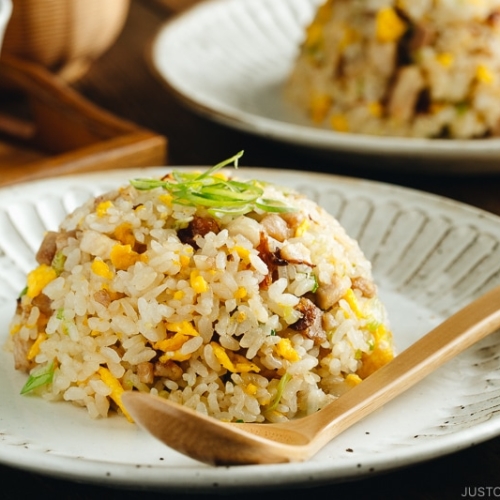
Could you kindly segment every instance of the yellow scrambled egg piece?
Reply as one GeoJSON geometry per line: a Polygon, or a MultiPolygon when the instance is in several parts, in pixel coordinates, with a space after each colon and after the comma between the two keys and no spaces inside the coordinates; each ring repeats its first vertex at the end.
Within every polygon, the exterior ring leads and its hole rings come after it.
{"type": "Polygon", "coordinates": [[[362,380],[360,376],[356,374],[349,374],[345,377],[345,381],[349,386],[353,387],[359,384],[362,380]]]}
{"type": "Polygon", "coordinates": [[[164,363],[170,360],[177,361],[184,361],[190,358],[192,354],[184,354],[180,351],[183,345],[191,338],[195,336],[199,336],[199,333],[190,322],[186,321],[181,322],[167,323],[165,328],[170,332],[175,332],[175,335],[155,343],[152,348],[165,352],[160,357],[160,361],[164,363]]]}
{"type": "Polygon", "coordinates": [[[173,199],[172,195],[168,194],[163,194],[158,197],[161,202],[167,206],[172,206],[173,199]]]}
{"type": "Polygon", "coordinates": [[[374,341],[374,347],[372,351],[368,353],[364,353],[361,359],[362,363],[361,367],[357,373],[363,380],[365,378],[386,364],[394,358],[394,353],[392,345],[392,333],[383,325],[379,325],[373,333],[374,341]]]}
{"type": "Polygon", "coordinates": [[[112,390],[110,396],[111,398],[121,410],[126,418],[131,422],[133,422],[132,418],[124,406],[121,399],[124,389],[120,382],[108,369],[104,367],[100,367],[98,371],[102,381],[112,390]]]}
{"type": "Polygon", "coordinates": [[[191,353],[187,354],[183,354],[180,350],[185,343],[192,337],[182,333],[176,333],[174,336],[156,343],[152,346],[157,350],[161,350],[165,353],[160,356],[160,361],[164,363],[170,360],[177,361],[185,361],[189,359],[192,355],[191,353]]]}
{"type": "Polygon", "coordinates": [[[446,68],[448,68],[452,66],[454,62],[454,58],[453,54],[448,53],[444,52],[446,53],[440,53],[436,55],[436,59],[439,64],[446,68]]]}
{"type": "Polygon", "coordinates": [[[494,82],[494,76],[490,69],[485,65],[481,64],[477,67],[476,72],[476,77],[480,83],[490,84],[494,82]]]}
{"type": "Polygon", "coordinates": [[[257,393],[258,389],[257,385],[253,384],[254,383],[250,383],[246,386],[245,391],[246,393],[250,395],[254,395],[257,393]]]}
{"type": "Polygon", "coordinates": [[[186,335],[193,336],[198,336],[199,332],[195,329],[192,323],[188,321],[182,321],[180,322],[170,322],[166,323],[166,329],[171,332],[182,333],[186,335]]]}
{"type": "Polygon", "coordinates": [[[111,250],[110,257],[112,263],[116,269],[123,270],[127,269],[141,259],[141,255],[136,252],[132,249],[131,245],[127,244],[128,245],[115,244],[111,250]]]}
{"type": "Polygon", "coordinates": [[[241,299],[247,296],[247,289],[244,287],[239,287],[235,293],[234,296],[236,299],[241,299]]]}
{"type": "Polygon", "coordinates": [[[45,264],[42,264],[28,274],[27,279],[27,289],[26,293],[28,297],[33,298],[38,296],[47,284],[54,280],[57,276],[56,271],[52,267],[45,264]]]}
{"type": "Polygon", "coordinates": [[[123,223],[115,228],[114,235],[117,240],[124,245],[129,245],[133,246],[136,241],[133,231],[133,226],[129,223],[123,223]]]}
{"type": "Polygon", "coordinates": [[[408,26],[397,14],[393,8],[389,7],[385,7],[378,11],[376,17],[376,35],[379,42],[395,42],[399,40],[407,30],[408,26]]]}
{"type": "Polygon", "coordinates": [[[111,279],[113,278],[113,274],[109,267],[104,261],[97,259],[96,259],[92,262],[91,267],[91,269],[93,273],[99,276],[107,279],[111,279]]]}
{"type": "Polygon", "coordinates": [[[332,104],[332,98],[327,95],[314,95],[311,99],[309,106],[310,106],[310,116],[312,121],[317,124],[322,123],[325,119],[332,104]]]}
{"type": "Polygon", "coordinates": [[[249,249],[246,248],[240,245],[235,245],[232,250],[235,251],[242,260],[248,260],[250,253],[249,249]]]}
{"type": "Polygon", "coordinates": [[[309,49],[319,47],[323,42],[323,26],[328,22],[332,15],[333,7],[333,2],[329,0],[320,6],[317,12],[314,22],[308,26],[306,34],[305,47],[309,49]]]}
{"type": "Polygon", "coordinates": [[[282,338],[275,347],[276,352],[283,358],[289,361],[294,362],[300,360],[300,356],[297,351],[293,347],[291,341],[287,338],[282,338]]]}
{"type": "Polygon", "coordinates": [[[201,276],[197,270],[195,270],[191,272],[190,279],[190,284],[194,291],[199,294],[208,291],[208,285],[205,279],[201,276]]]}
{"type": "Polygon", "coordinates": [[[215,342],[211,342],[210,344],[217,359],[222,366],[231,372],[236,373],[258,372],[261,370],[258,366],[251,362],[243,356],[231,352],[229,353],[219,344],[215,342]]]}
{"type": "Polygon", "coordinates": [[[109,208],[113,207],[113,203],[109,200],[108,201],[104,201],[98,204],[96,208],[96,213],[98,217],[104,217],[106,214],[109,208]]]}
{"type": "Polygon", "coordinates": [[[299,237],[303,236],[310,226],[310,222],[307,218],[303,220],[295,230],[295,237],[299,237]]]}
{"type": "Polygon", "coordinates": [[[363,318],[364,316],[363,312],[362,312],[360,307],[356,296],[354,292],[350,287],[346,292],[343,298],[344,298],[357,318],[363,318]]]}
{"type": "Polygon", "coordinates": [[[368,104],[368,110],[371,115],[377,118],[381,117],[383,113],[383,108],[380,102],[376,101],[374,101],[368,104]]]}
{"type": "Polygon", "coordinates": [[[349,130],[349,124],[347,119],[344,115],[338,114],[334,114],[330,119],[330,124],[333,130],[337,131],[338,132],[348,132],[349,130]]]}
{"type": "Polygon", "coordinates": [[[37,337],[37,338],[30,348],[25,358],[29,361],[33,360],[37,355],[40,351],[40,346],[43,341],[47,339],[47,334],[44,332],[40,332],[37,337]]]}

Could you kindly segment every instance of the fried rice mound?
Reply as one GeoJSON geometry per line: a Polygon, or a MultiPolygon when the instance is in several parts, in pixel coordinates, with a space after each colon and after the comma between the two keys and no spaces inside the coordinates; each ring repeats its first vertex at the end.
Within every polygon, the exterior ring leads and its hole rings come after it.
{"type": "Polygon", "coordinates": [[[57,231],[47,233],[36,256],[38,264],[29,274],[10,327],[9,343],[16,369],[30,373],[22,393],[32,393],[51,401],[65,400],[86,408],[93,419],[117,413],[128,415],[120,400],[124,390],[156,394],[225,421],[276,422],[313,413],[393,358],[392,338],[384,307],[379,299],[370,266],[357,244],[333,217],[311,200],[290,189],[254,181],[234,180],[221,170],[208,174],[176,172],[161,179],[139,180],[91,200],[67,216],[57,231]]]}

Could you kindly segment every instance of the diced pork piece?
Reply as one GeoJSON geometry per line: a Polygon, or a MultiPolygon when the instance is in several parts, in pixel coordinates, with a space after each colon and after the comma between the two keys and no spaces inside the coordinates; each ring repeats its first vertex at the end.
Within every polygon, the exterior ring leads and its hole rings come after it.
{"type": "Polygon", "coordinates": [[[183,370],[178,364],[170,360],[164,363],[159,361],[154,364],[154,376],[165,377],[173,381],[181,379],[183,374],[183,370]]]}
{"type": "Polygon", "coordinates": [[[286,239],[292,236],[291,232],[286,222],[283,218],[276,214],[267,214],[261,221],[261,223],[264,227],[268,235],[273,238],[280,242],[282,242],[286,239]]]}
{"type": "Polygon", "coordinates": [[[279,254],[280,258],[291,264],[304,264],[313,267],[311,260],[311,255],[309,250],[304,244],[300,243],[289,243],[284,245],[280,250],[279,254]]]}
{"type": "Polygon", "coordinates": [[[103,289],[94,293],[93,297],[95,301],[99,303],[105,307],[109,306],[111,302],[111,297],[108,291],[104,289],[103,289]]]}
{"type": "Polygon", "coordinates": [[[220,230],[218,223],[213,219],[209,217],[203,217],[195,216],[189,223],[187,227],[178,231],[178,235],[182,243],[189,244],[194,248],[198,248],[196,241],[197,236],[204,236],[210,232],[216,233],[217,234],[220,230]]]}
{"type": "Polygon", "coordinates": [[[317,305],[323,310],[328,310],[332,308],[344,295],[347,290],[346,284],[342,282],[341,278],[339,278],[332,280],[332,283],[328,284],[320,284],[315,294],[316,300],[317,305]]]}
{"type": "Polygon", "coordinates": [[[432,44],[436,37],[436,31],[429,26],[423,23],[413,25],[411,38],[409,42],[408,51],[411,53],[413,53],[421,48],[432,44]]]}
{"type": "Polygon", "coordinates": [[[274,275],[277,268],[279,266],[287,265],[287,262],[280,257],[279,252],[271,248],[269,239],[265,233],[261,231],[259,244],[257,247],[258,253],[259,251],[259,256],[267,266],[268,270],[268,273],[260,284],[261,289],[266,289],[274,280],[274,275]]]}
{"type": "Polygon", "coordinates": [[[425,86],[425,82],[420,72],[420,69],[415,66],[406,66],[399,69],[395,84],[390,95],[388,106],[388,110],[391,117],[401,121],[405,121],[409,120],[415,111],[419,95],[425,86]]]}
{"type": "Polygon", "coordinates": [[[39,264],[51,265],[53,259],[56,253],[57,249],[57,245],[58,233],[56,232],[50,231],[46,233],[37,253],[36,254],[36,259],[39,264]]]}
{"type": "Polygon", "coordinates": [[[396,43],[371,43],[368,48],[369,54],[369,60],[372,67],[376,69],[376,72],[381,74],[386,77],[389,77],[394,71],[396,63],[396,43]]]}
{"type": "Polygon", "coordinates": [[[46,294],[41,293],[32,299],[32,305],[38,308],[40,312],[47,317],[51,316],[53,312],[52,306],[51,308],[52,301],[46,294]]]}
{"type": "Polygon", "coordinates": [[[315,344],[321,344],[327,337],[322,325],[322,319],[323,313],[312,301],[306,298],[302,297],[299,302],[296,308],[302,315],[301,319],[294,323],[291,328],[297,331],[306,337],[312,339],[315,344]]]}
{"type": "Polygon", "coordinates": [[[303,223],[305,218],[304,215],[298,212],[292,212],[288,213],[283,213],[282,216],[285,221],[292,232],[292,234],[295,234],[296,229],[303,223]]]}
{"type": "Polygon", "coordinates": [[[376,293],[376,287],[374,283],[362,277],[352,278],[352,288],[360,290],[362,293],[362,295],[368,298],[374,297],[376,293]]]}
{"type": "Polygon", "coordinates": [[[27,340],[23,340],[19,335],[13,335],[13,350],[15,369],[28,372],[33,368],[34,364],[35,363],[27,359],[27,355],[30,349],[34,342],[32,339],[27,340]]]}
{"type": "Polygon", "coordinates": [[[144,362],[137,365],[137,374],[141,383],[148,384],[152,384],[154,381],[154,367],[152,363],[148,362],[144,362]]]}

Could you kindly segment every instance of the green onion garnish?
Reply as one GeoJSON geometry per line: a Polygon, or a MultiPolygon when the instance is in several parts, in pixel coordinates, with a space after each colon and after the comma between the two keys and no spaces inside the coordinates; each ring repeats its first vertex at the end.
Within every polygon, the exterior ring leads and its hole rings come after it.
{"type": "Polygon", "coordinates": [[[264,190],[261,186],[263,182],[253,181],[246,182],[223,178],[213,175],[220,169],[232,163],[237,170],[239,158],[243,155],[243,150],[232,157],[217,164],[201,174],[195,173],[175,171],[171,172],[171,179],[135,179],[130,182],[137,190],[149,190],[157,188],[162,188],[169,192],[173,199],[173,202],[178,204],[199,207],[205,207],[209,213],[215,216],[232,215],[242,215],[258,208],[263,211],[283,213],[297,211],[294,207],[288,205],[282,201],[263,198],[264,190]]]}
{"type": "Polygon", "coordinates": [[[37,388],[48,384],[52,382],[54,374],[54,363],[52,363],[39,367],[32,372],[29,377],[27,381],[21,390],[20,394],[25,394],[32,391],[37,388]]]}
{"type": "Polygon", "coordinates": [[[266,412],[270,412],[275,410],[279,404],[283,394],[285,388],[288,383],[292,378],[292,375],[286,372],[281,378],[278,384],[277,389],[276,395],[270,405],[266,410],[266,412]]]}
{"type": "Polygon", "coordinates": [[[58,276],[62,273],[64,269],[64,265],[66,260],[66,256],[60,251],[54,255],[54,256],[51,263],[51,267],[55,270],[58,276]]]}

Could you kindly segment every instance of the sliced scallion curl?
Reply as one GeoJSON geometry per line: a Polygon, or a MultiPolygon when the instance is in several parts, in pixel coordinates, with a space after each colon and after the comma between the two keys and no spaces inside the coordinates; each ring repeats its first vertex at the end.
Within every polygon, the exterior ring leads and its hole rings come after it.
{"type": "Polygon", "coordinates": [[[237,169],[239,159],[243,154],[243,150],[232,157],[219,163],[202,173],[184,172],[176,170],[171,173],[171,179],[164,180],[158,179],[135,179],[131,181],[132,186],[139,190],[149,190],[159,188],[165,189],[173,197],[173,203],[184,205],[207,208],[209,213],[216,217],[227,215],[242,215],[256,209],[268,212],[283,213],[296,211],[296,208],[288,205],[284,201],[262,198],[265,182],[253,180],[247,182],[225,179],[215,175],[218,170],[232,163],[237,169]]]}
{"type": "Polygon", "coordinates": [[[243,215],[251,211],[252,207],[249,205],[242,206],[230,207],[219,208],[221,207],[209,209],[206,211],[211,215],[215,217],[220,217],[225,215],[238,216],[243,215]]]}
{"type": "Polygon", "coordinates": [[[282,213],[286,213],[291,211],[289,206],[282,202],[283,201],[277,200],[260,198],[255,201],[255,206],[260,209],[267,212],[282,213]]]}

